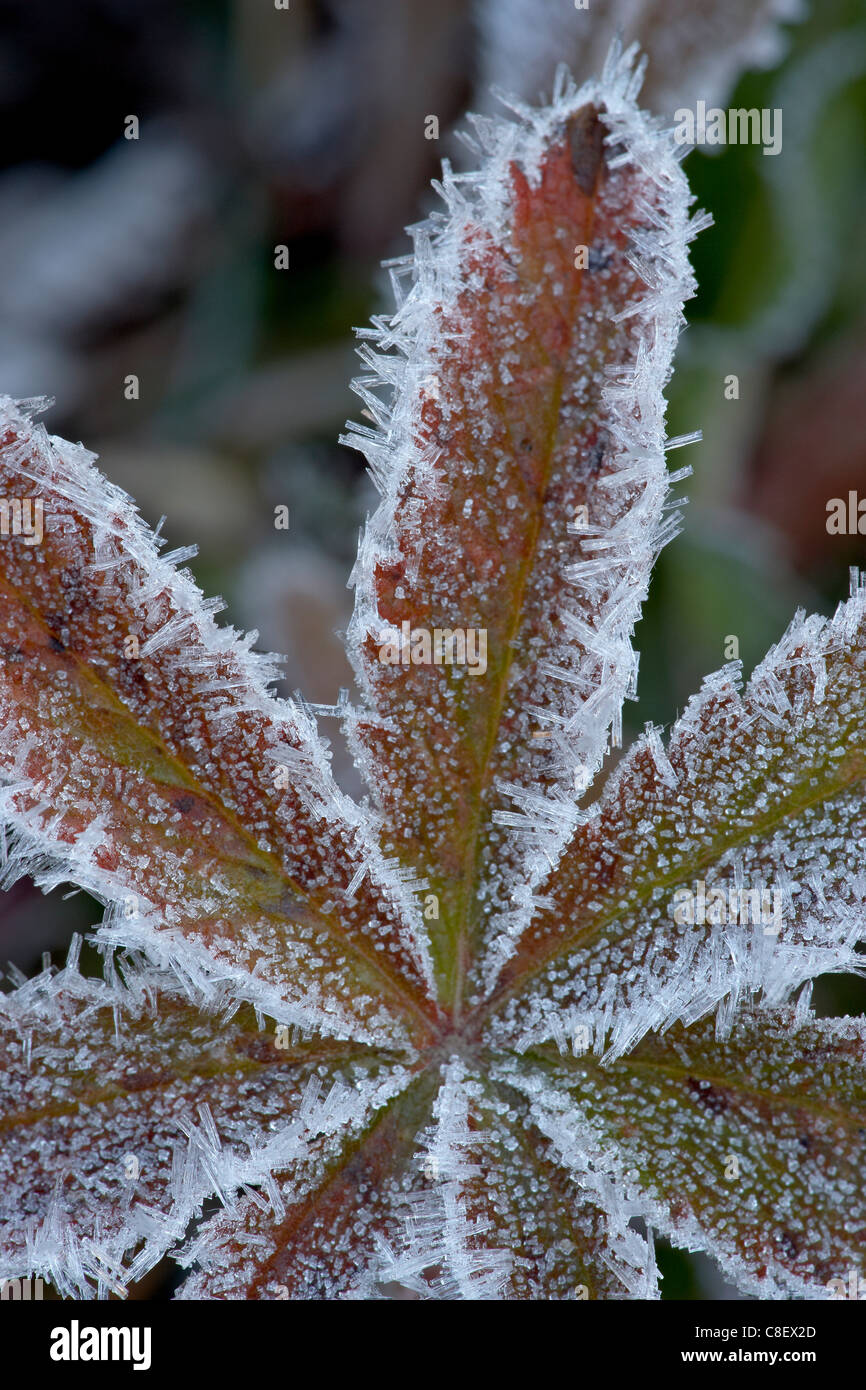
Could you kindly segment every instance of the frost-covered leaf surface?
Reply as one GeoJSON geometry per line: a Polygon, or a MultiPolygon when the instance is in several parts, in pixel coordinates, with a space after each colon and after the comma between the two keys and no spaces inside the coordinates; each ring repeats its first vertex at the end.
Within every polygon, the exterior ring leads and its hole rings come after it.
{"type": "Polygon", "coordinates": [[[231,1019],[209,999],[181,996],[172,978],[141,967],[132,971],[128,988],[118,979],[109,984],[82,977],[72,963],[58,975],[44,974],[0,999],[0,1066],[3,1076],[0,1123],[4,1178],[0,1200],[0,1263],[5,1278],[33,1271],[49,1276],[62,1292],[122,1291],[127,1280],[141,1275],[180,1238],[214,1192],[231,1201],[239,1186],[254,1184],[279,1206],[271,1174],[281,1163],[316,1168],[329,1142],[342,1143],[383,1088],[375,1079],[384,1064],[359,1045],[297,1036],[278,1047],[275,1030],[262,1031],[250,1009],[231,1019]],[[135,1257],[124,1270],[124,1255],[135,1257]]]}
{"type": "Polygon", "coordinates": [[[817,1020],[804,1009],[745,1013],[729,1037],[719,1040],[711,1020],[645,1039],[626,1057],[603,1069],[593,1056],[563,1057],[549,1047],[523,1059],[509,1070],[515,1085],[526,1093],[536,1122],[565,1158],[595,1149],[614,1186],[641,1190],[638,1206],[676,1243],[710,1252],[743,1289],[762,1297],[804,1297],[860,1263],[866,1234],[866,1201],[861,1174],[866,1153],[866,1034],[863,1019],[817,1020]]]}
{"type": "Polygon", "coordinates": [[[573,806],[576,778],[583,789],[600,765],[611,732],[618,739],[621,703],[637,677],[630,640],[655,554],[677,528],[673,515],[661,522],[667,489],[662,388],[668,375],[683,305],[693,287],[686,257],[691,199],[670,140],[634,110],[632,70],[622,63],[606,89],[579,93],[563,82],[552,109],[522,113],[519,123],[478,123],[485,172],[473,181],[445,176],[446,214],[415,230],[416,255],[394,275],[399,307],[361,352],[374,373],[358,385],[381,429],[357,428],[349,438],[365,450],[384,500],[360,546],[351,645],[368,706],[350,721],[384,819],[385,846],[423,871],[440,904],[431,935],[445,996],[454,999],[489,916],[505,911],[534,854],[555,852],[573,806]],[[465,633],[466,661],[436,660],[436,632],[465,633]],[[390,387],[390,409],[375,395],[378,386],[390,387]]]}
{"type": "Polygon", "coordinates": [[[560,1164],[551,1144],[535,1124],[522,1094],[510,1084],[497,1087],[455,1058],[440,1069],[428,1070],[379,1111],[364,1134],[352,1140],[299,1202],[286,1193],[287,1211],[281,1220],[261,1202],[244,1201],[238,1220],[221,1214],[213,1218],[184,1256],[204,1267],[184,1285],[183,1297],[276,1298],[378,1298],[396,1286],[420,1298],[618,1298],[654,1295],[656,1271],[651,1249],[623,1220],[612,1222],[602,1199],[560,1164]]]}
{"type": "Polygon", "coordinates": [[[355,807],[338,793],[310,719],[296,706],[274,701],[267,690],[273,667],[230,630],[220,630],[189,576],[160,551],[125,495],[102,480],[86,450],[49,437],[9,401],[0,417],[0,484],[6,496],[27,497],[42,513],[43,539],[12,534],[4,539],[0,615],[4,676],[0,693],[4,817],[17,831],[16,851],[6,875],[39,867],[45,855],[116,909],[107,918],[113,939],[175,959],[197,975],[213,970],[230,975],[248,998],[291,1021],[329,1023],[344,1035],[384,1021],[383,1000],[389,990],[420,1027],[428,1000],[426,963],[410,898],[386,873],[355,807]]]}
{"type": "Polygon", "coordinates": [[[634,57],[614,50],[602,80],[578,91],[562,79],[552,107],[476,127],[483,172],[469,181],[445,176],[446,214],[418,231],[408,290],[374,331],[364,398],[379,427],[363,439],[384,500],[361,542],[351,643],[365,704],[345,711],[375,803],[358,809],[335,786],[310,713],[269,693],[270,666],[227,630],[82,448],[48,437],[8,400],[0,418],[1,491],[44,508],[44,536],[4,534],[0,543],[0,801],[5,882],[30,871],[46,888],[71,878],[104,901],[105,980],[82,976],[75,959],[0,995],[0,1277],[46,1274],[63,1293],[119,1293],[168,1253],[187,1271],[181,1298],[655,1299],[659,1291],[652,1232],[711,1253],[747,1293],[821,1299],[858,1264],[863,1240],[864,1022],[819,1020],[809,1012],[809,980],[827,971],[861,971],[865,896],[863,786],[866,761],[866,592],[855,573],[850,597],[829,620],[800,614],[742,691],[736,667],[711,675],[666,739],[651,726],[603,784],[589,785],[619,733],[621,700],[634,692],[637,659],[630,642],[656,551],[671,536],[662,393],[690,280],[685,246],[697,223],[669,133],[637,111],[634,57]],[[474,664],[411,659],[435,629],[475,633],[474,664]]]}
{"type": "Polygon", "coordinates": [[[764,992],[771,999],[783,999],[793,987],[828,969],[859,969],[857,947],[864,937],[866,818],[862,786],[866,777],[866,591],[859,587],[831,621],[800,615],[758,668],[741,696],[736,663],[709,677],[673,729],[666,749],[652,728],[624,758],[537,894],[537,913],[518,941],[502,940],[501,954],[512,952],[498,980],[491,1036],[563,1040],[582,1026],[595,1049],[622,1052],[646,1031],[680,1017],[690,1021],[724,1000],[729,1015],[741,992],[764,992]],[[684,895],[690,891],[695,899],[691,913],[684,895]],[[701,883],[706,906],[697,911],[701,883]]]}

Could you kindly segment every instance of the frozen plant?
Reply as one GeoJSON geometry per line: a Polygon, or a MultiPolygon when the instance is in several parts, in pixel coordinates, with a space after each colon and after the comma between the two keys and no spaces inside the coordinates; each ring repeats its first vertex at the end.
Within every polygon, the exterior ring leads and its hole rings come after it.
{"type": "Polygon", "coordinates": [[[83,448],[46,435],[25,406],[5,401],[0,429],[2,491],[43,501],[44,539],[3,538],[0,710],[5,883],[26,872],[47,889],[71,879],[103,902],[104,979],[79,972],[77,955],[0,996],[0,1277],[44,1276],[65,1293],[119,1293],[169,1253],[189,1270],[181,1298],[373,1298],[400,1286],[426,1298],[653,1299],[659,1290],[651,1231],[712,1255],[740,1288],[766,1298],[822,1298],[857,1265],[863,1244],[864,1021],[817,1019],[808,997],[816,974],[860,970],[866,892],[862,787],[866,764],[866,592],[858,580],[832,620],[799,614],[742,691],[738,662],[709,677],[664,741],[650,726],[599,788],[595,783],[637,683],[632,637],[654,558],[679,525],[668,485],[663,394],[691,280],[685,246],[699,227],[670,130],[638,110],[635,54],[613,52],[601,79],[578,89],[561,73],[550,106],[474,123],[480,173],[443,179],[444,211],[414,231],[414,257],[394,267],[397,308],[366,333],[359,393],[376,428],[355,427],[383,499],[360,544],[350,642],[363,703],[339,706],[373,801],[357,807],[337,787],[310,708],[271,697],[272,662],[214,619],[177,554],[169,556],[83,448]],[[486,633],[486,671],[425,657],[424,633],[486,633]],[[674,915],[670,907],[700,884],[700,907],[674,915]],[[769,892],[773,920],[748,908],[769,892]],[[379,660],[386,639],[401,659],[379,660]]]}

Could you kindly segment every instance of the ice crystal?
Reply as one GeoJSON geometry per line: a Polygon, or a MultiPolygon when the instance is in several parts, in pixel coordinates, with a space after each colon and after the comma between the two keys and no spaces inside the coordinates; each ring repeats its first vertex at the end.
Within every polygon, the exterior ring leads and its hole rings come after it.
{"type": "Polygon", "coordinates": [[[0,1277],[47,1276],[62,1293],[119,1294],[169,1253],[187,1269],[182,1299],[437,1297],[447,1299],[647,1299],[659,1296],[652,1232],[711,1253],[742,1288],[759,1296],[819,1298],[857,1266],[866,1226],[863,1185],[864,1021],[820,1021],[809,1011],[810,980],[827,971],[859,971],[865,926],[866,593],[855,573],[850,597],[830,620],[800,614],[743,688],[737,662],[710,676],[666,738],[651,725],[599,787],[603,759],[620,740],[622,700],[636,697],[638,661],[630,641],[655,556],[678,528],[669,487],[663,393],[691,279],[685,246],[699,227],[669,129],[639,111],[637,55],[614,48],[601,79],[578,88],[561,73],[550,105],[474,125],[480,173],[442,178],[444,210],[414,231],[415,255],[394,267],[397,308],[367,332],[360,394],[377,428],[353,427],[383,497],[360,542],[350,643],[363,703],[340,705],[373,801],[358,808],[336,786],[309,707],[272,696],[273,663],[218,625],[182,564],[192,551],[168,555],[84,449],[45,435],[28,403],[3,402],[0,427],[1,492],[40,505],[45,534],[4,533],[0,571],[0,796],[3,884],[27,872],[47,889],[71,878],[106,905],[96,936],[105,978],[80,973],[77,942],[66,965],[0,994],[0,1277]]]}

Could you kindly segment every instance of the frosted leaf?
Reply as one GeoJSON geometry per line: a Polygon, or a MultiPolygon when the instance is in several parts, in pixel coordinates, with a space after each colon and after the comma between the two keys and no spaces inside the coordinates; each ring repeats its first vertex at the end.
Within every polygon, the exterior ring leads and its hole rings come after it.
{"type": "MultiPolygon", "coordinates": [[[[397,1283],[426,1297],[582,1300],[656,1296],[656,1271],[651,1249],[627,1224],[629,1214],[608,1201],[610,1193],[566,1170],[516,1090],[469,1071],[456,1056],[446,1066],[434,1109],[435,1124],[422,1136],[421,1172],[427,1181],[423,1189],[407,1195],[404,1236],[372,1266],[379,1284],[397,1283]]],[[[369,1289],[370,1271],[359,1289],[369,1289]]]]}
{"type": "Polygon", "coordinates": [[[594,1050],[620,1055],[646,1032],[680,1018],[689,1022],[721,1004],[728,1019],[741,996],[761,995],[780,1003],[802,982],[826,971],[861,969],[857,946],[866,936],[866,820],[862,783],[866,770],[866,591],[859,588],[830,621],[798,615],[784,637],[759,665],[741,698],[737,689],[737,665],[708,678],[673,729],[664,754],[653,731],[637,742],[609,780],[601,800],[576,831],[559,864],[539,888],[534,916],[517,944],[509,937],[497,956],[506,959],[495,988],[488,1037],[522,1047],[554,1037],[566,1041],[577,1027],[588,1030],[594,1050]]]}
{"type": "Polygon", "coordinates": [[[185,1250],[185,1262],[198,1265],[180,1290],[182,1299],[314,1299],[348,1297],[365,1259],[378,1242],[396,1238],[401,1229],[401,1214],[395,1198],[410,1181],[419,1132],[429,1120],[437,1086],[436,1075],[428,1073],[406,1080],[399,1093],[378,1107],[358,1133],[335,1137],[319,1168],[275,1178],[276,1199],[267,1210],[251,1196],[240,1200],[236,1214],[218,1214],[204,1225],[197,1239],[185,1250]]]}
{"type": "Polygon", "coordinates": [[[51,438],[8,399],[0,404],[0,490],[41,507],[43,537],[10,534],[3,541],[0,624],[5,634],[0,692],[2,814],[19,836],[7,873],[41,871],[46,886],[70,877],[114,907],[105,921],[111,940],[138,948],[147,942],[162,960],[203,979],[209,970],[234,979],[247,996],[272,1012],[351,1033],[365,1014],[367,1032],[390,1025],[376,997],[384,991],[418,1020],[431,1011],[416,903],[384,864],[356,807],[337,790],[311,719],[295,704],[275,700],[267,690],[275,668],[230,629],[219,629],[188,574],[158,552],[158,541],[141,523],[129,499],[100,476],[85,449],[51,438]]]}
{"type": "Polygon", "coordinates": [[[347,439],[365,452],[383,499],[362,540],[353,579],[357,593],[349,644],[367,706],[349,717],[353,740],[381,810],[385,847],[420,870],[439,902],[430,930],[441,993],[451,1000],[492,913],[507,910],[509,894],[539,858],[552,858],[573,824],[576,797],[619,735],[621,702],[634,688],[637,661],[630,642],[656,552],[677,530],[676,516],[661,520],[667,492],[663,389],[692,281],[686,253],[691,199],[671,140],[635,107],[634,55],[613,53],[603,81],[576,88],[563,78],[550,107],[478,126],[485,167],[476,177],[444,175],[445,211],[414,230],[415,254],[394,272],[397,311],[379,323],[360,353],[371,372],[355,384],[379,428],[355,427],[347,439]]]}
{"type": "Polygon", "coordinates": [[[620,1205],[614,1227],[602,1202],[609,1196],[594,1184],[587,1191],[558,1161],[553,1148],[531,1124],[524,1098],[512,1087],[494,1088],[455,1059],[412,1082],[401,1095],[375,1112],[365,1134],[334,1156],[318,1182],[279,1184],[285,1211],[277,1214],[252,1198],[239,1206],[239,1221],[224,1213],[210,1220],[185,1255],[203,1266],[183,1286],[181,1298],[265,1299],[378,1298],[396,1287],[419,1297],[445,1299],[587,1299],[655,1296],[655,1266],[649,1246],[625,1224],[629,1216],[620,1205]]]}
{"type": "Polygon", "coordinates": [[[563,1058],[550,1046],[512,1066],[512,1078],[532,1099],[532,1112],[543,1131],[556,1136],[562,1155],[594,1153],[593,1163],[616,1187],[630,1189],[633,1209],[679,1245],[711,1254],[743,1292],[759,1298],[831,1298],[834,1279],[848,1288],[850,1271],[861,1268],[866,1234],[866,1201],[862,1182],[866,1107],[866,1027],[863,1019],[817,1020],[805,1009],[744,1013],[729,1037],[719,1041],[710,1022],[646,1039],[627,1057],[603,1068],[594,1057],[563,1058]]]}
{"type": "Polygon", "coordinates": [[[4,1178],[0,1200],[0,1279],[42,1274],[62,1292],[78,1296],[121,1291],[179,1241],[207,1198],[217,1195],[231,1208],[242,1184],[268,1184],[272,1169],[289,1161],[316,1166],[324,1133],[344,1134],[377,1092],[377,1063],[358,1045],[296,1037],[279,1047],[274,1030],[262,1031],[248,1008],[227,1019],[225,996],[221,1013],[199,996],[184,998],[168,978],[150,969],[127,970],[128,985],[81,977],[74,965],[55,975],[43,974],[10,994],[0,994],[0,1133],[4,1178]]]}

